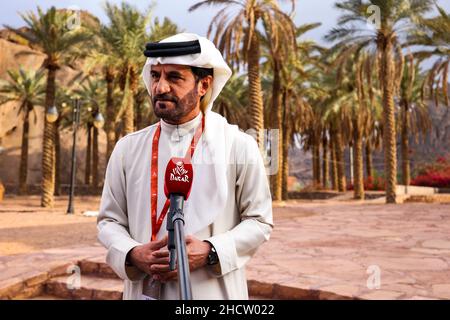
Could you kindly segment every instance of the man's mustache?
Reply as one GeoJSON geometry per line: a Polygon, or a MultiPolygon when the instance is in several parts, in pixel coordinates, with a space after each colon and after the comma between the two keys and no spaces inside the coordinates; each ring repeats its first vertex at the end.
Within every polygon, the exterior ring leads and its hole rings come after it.
{"type": "Polygon", "coordinates": [[[178,98],[169,94],[160,94],[162,95],[157,95],[153,97],[153,102],[154,104],[158,101],[162,100],[175,102],[176,103],[178,102],[178,98]]]}

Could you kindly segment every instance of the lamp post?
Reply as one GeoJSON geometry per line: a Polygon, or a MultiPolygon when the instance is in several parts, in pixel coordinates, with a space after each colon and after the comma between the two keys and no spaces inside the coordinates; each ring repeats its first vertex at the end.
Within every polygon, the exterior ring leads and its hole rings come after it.
{"type": "Polygon", "coordinates": [[[67,212],[67,214],[73,214],[74,212],[73,202],[76,170],[76,155],[75,157],[76,149],[76,136],[80,118],[81,111],[80,108],[80,100],[77,98],[74,99],[73,118],[73,138],[71,166],[71,178],[70,182],[69,201],[67,212]]]}
{"type": "Polygon", "coordinates": [[[56,106],[53,106],[49,108],[48,109],[46,112],[46,120],[50,123],[54,123],[57,119],[59,115],[57,110],[56,106]]]}
{"type": "Polygon", "coordinates": [[[101,129],[103,127],[104,123],[104,119],[101,113],[99,112],[98,111],[94,119],[94,125],[97,129],[101,129]]]}
{"type": "MultiPolygon", "coordinates": [[[[73,123],[73,143],[72,150],[71,173],[70,187],[69,198],[69,202],[67,212],[67,214],[74,214],[74,195],[76,172],[76,138],[77,130],[79,125],[81,112],[81,100],[77,97],[74,98],[73,123]]],[[[97,128],[101,128],[104,122],[102,114],[98,112],[94,120],[94,124],[97,128]]],[[[96,104],[98,109],[97,101],[90,100],[96,104]]]]}

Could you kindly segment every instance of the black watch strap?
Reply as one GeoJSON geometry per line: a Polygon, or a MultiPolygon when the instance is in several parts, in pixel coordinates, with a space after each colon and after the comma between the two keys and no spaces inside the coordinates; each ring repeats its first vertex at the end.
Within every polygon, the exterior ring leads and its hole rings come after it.
{"type": "Polygon", "coordinates": [[[205,240],[205,242],[208,242],[211,246],[211,248],[207,258],[207,265],[215,265],[219,263],[219,260],[217,252],[215,248],[211,242],[205,240]]]}

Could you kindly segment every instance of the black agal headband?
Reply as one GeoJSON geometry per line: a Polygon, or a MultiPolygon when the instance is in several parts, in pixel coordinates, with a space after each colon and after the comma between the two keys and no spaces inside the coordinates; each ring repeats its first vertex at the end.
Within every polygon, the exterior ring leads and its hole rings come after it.
{"type": "Polygon", "coordinates": [[[155,42],[146,44],[146,48],[144,51],[144,55],[147,57],[167,57],[187,55],[192,54],[201,53],[201,49],[200,44],[198,40],[193,41],[179,42],[167,42],[163,43],[155,42]]]}

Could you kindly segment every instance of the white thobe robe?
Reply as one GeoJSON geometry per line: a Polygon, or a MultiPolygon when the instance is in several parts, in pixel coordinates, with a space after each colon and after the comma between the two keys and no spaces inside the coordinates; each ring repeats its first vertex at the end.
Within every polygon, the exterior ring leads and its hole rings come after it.
{"type": "MultiPolygon", "coordinates": [[[[223,117],[209,110],[206,116],[206,132],[223,126],[223,147],[227,160],[223,173],[224,181],[211,181],[217,177],[207,177],[196,175],[201,165],[196,159],[201,156],[207,147],[202,141],[205,137],[205,132],[199,142],[193,158],[194,178],[190,197],[185,203],[186,235],[191,233],[197,238],[210,241],[216,249],[219,259],[219,264],[198,269],[190,272],[193,299],[248,299],[248,293],[245,272],[245,265],[263,242],[268,240],[273,226],[271,197],[264,165],[255,140],[228,123],[223,117]],[[211,206],[214,202],[216,190],[222,187],[226,196],[220,208],[211,206]],[[208,220],[205,216],[212,213],[212,222],[202,226],[208,220]]],[[[106,261],[124,281],[124,299],[141,299],[144,273],[136,268],[124,265],[128,252],[135,246],[149,242],[151,237],[150,182],[152,142],[157,125],[153,125],[119,139],[108,162],[98,219],[98,240],[108,249],[106,261]]],[[[157,212],[158,218],[166,198],[164,192],[164,174],[170,157],[184,157],[197,127],[201,122],[202,112],[195,119],[180,125],[171,125],[161,120],[161,133],[159,145],[158,170],[158,197],[157,212]]],[[[161,299],[179,299],[177,280],[162,284],[161,299]]],[[[156,238],[161,239],[167,234],[166,217],[156,238]]]]}

